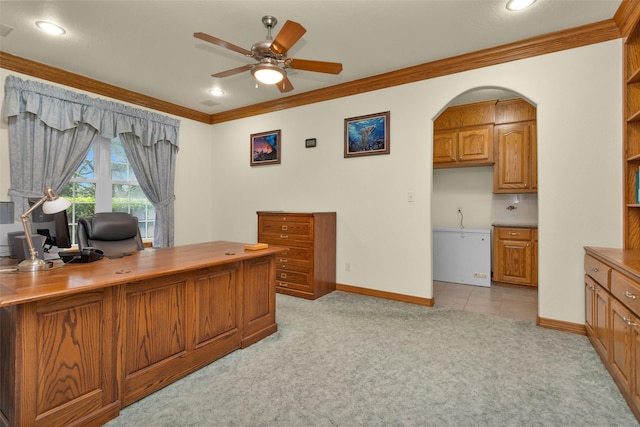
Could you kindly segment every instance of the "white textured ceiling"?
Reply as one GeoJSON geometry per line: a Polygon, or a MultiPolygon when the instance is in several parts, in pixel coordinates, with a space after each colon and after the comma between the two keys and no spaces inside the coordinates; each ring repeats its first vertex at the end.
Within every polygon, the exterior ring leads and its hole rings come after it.
{"type": "Polygon", "coordinates": [[[612,18],[621,0],[537,0],[529,10],[511,13],[505,9],[506,0],[396,0],[376,1],[310,0],[288,1],[99,1],[0,1],[0,50],[202,112],[211,114],[295,94],[544,34],[612,18]],[[222,79],[213,79],[211,74],[244,65],[253,61],[239,54],[194,38],[193,32],[204,32],[247,49],[254,43],[266,39],[266,30],[261,21],[262,15],[274,15],[279,21],[275,35],[287,19],[301,23],[308,32],[289,50],[289,57],[343,63],[343,72],[336,76],[305,71],[287,70],[295,90],[283,95],[273,86],[257,87],[249,71],[222,79]],[[35,27],[35,20],[50,20],[66,28],[68,34],[58,37],[47,36],[35,27]],[[213,87],[220,87],[228,94],[222,98],[213,98],[207,91],[213,87]]]}

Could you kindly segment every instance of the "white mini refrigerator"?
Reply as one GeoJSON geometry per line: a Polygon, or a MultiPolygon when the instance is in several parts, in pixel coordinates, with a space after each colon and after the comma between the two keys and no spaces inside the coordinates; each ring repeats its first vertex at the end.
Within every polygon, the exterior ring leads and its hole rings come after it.
{"type": "Polygon", "coordinates": [[[433,280],[488,287],[491,286],[491,229],[440,228],[433,227],[433,280]]]}

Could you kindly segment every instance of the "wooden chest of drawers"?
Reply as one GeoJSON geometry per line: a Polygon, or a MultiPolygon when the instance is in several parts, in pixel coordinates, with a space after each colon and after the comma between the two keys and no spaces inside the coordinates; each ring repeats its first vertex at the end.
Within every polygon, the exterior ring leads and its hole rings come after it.
{"type": "Polygon", "coordinates": [[[258,215],[258,242],[289,247],[289,249],[279,254],[276,259],[276,292],[309,299],[316,299],[336,289],[336,212],[297,213],[299,212],[260,211],[258,215]]]}

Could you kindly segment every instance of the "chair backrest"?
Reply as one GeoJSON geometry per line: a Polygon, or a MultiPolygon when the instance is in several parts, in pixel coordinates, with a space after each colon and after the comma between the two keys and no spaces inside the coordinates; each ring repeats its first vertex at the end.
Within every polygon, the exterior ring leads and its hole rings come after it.
{"type": "Polygon", "coordinates": [[[106,256],[111,256],[143,250],[144,248],[142,240],[139,231],[137,218],[127,213],[115,212],[95,213],[93,217],[80,218],[78,222],[78,245],[80,250],[86,247],[92,247],[102,250],[106,256]]]}

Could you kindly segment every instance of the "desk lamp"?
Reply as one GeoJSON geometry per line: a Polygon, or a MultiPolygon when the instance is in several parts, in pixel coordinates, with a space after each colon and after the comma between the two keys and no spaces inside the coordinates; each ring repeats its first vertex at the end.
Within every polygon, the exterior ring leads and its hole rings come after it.
{"type": "Polygon", "coordinates": [[[70,201],[63,197],[60,197],[52,188],[45,188],[43,191],[44,195],[41,199],[20,216],[21,217],[26,239],[30,253],[30,258],[23,261],[18,264],[18,271],[37,271],[49,269],[50,265],[41,259],[37,258],[37,251],[34,247],[33,241],[31,237],[31,231],[28,225],[28,220],[30,215],[35,209],[41,205],[45,214],[52,214],[60,212],[66,209],[71,205],[70,201]]]}

